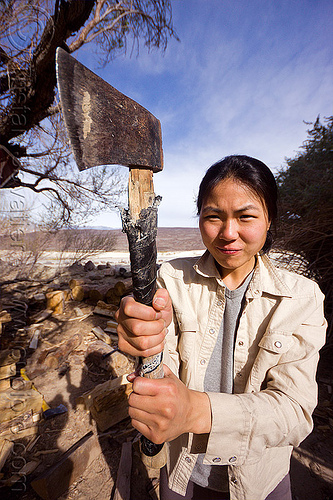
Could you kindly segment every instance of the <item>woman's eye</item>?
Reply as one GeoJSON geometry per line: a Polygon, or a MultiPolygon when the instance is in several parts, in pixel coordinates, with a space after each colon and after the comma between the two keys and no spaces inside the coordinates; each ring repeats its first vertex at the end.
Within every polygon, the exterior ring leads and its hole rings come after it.
{"type": "Polygon", "coordinates": [[[255,216],[250,214],[244,214],[240,216],[240,219],[243,220],[250,220],[255,218],[255,216]]]}
{"type": "Polygon", "coordinates": [[[218,220],[219,218],[219,216],[215,214],[211,214],[204,217],[208,220],[218,220]]]}

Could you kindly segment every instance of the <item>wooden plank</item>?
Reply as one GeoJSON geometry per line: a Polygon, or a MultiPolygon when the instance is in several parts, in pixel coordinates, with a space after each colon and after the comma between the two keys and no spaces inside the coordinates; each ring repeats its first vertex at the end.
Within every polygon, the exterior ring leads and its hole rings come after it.
{"type": "Polygon", "coordinates": [[[109,317],[114,318],[114,315],[118,308],[116,305],[112,304],[108,304],[102,301],[98,301],[96,306],[93,311],[94,314],[96,314],[109,317]]]}
{"type": "Polygon", "coordinates": [[[1,439],[0,442],[0,471],[1,471],[7,459],[11,453],[14,446],[14,445],[13,441],[5,439],[1,439]]]}
{"type": "Polygon", "coordinates": [[[0,391],[5,391],[9,389],[10,389],[11,385],[10,377],[5,379],[0,379],[0,391]]]}
{"type": "Polygon", "coordinates": [[[110,345],[111,345],[111,338],[108,334],[104,332],[102,328],[98,326],[94,326],[96,327],[93,327],[91,331],[92,331],[97,338],[105,343],[105,344],[110,345]]]}
{"type": "Polygon", "coordinates": [[[47,356],[44,363],[46,367],[55,369],[59,367],[63,362],[67,360],[69,354],[80,346],[82,342],[82,335],[78,333],[73,335],[66,341],[61,344],[56,350],[49,354],[47,356]]]}
{"type": "Polygon", "coordinates": [[[42,395],[38,391],[31,389],[27,389],[23,391],[11,390],[4,391],[0,393],[0,423],[8,421],[13,419],[30,410],[37,414],[41,410],[43,402],[42,395]]]}
{"type": "Polygon", "coordinates": [[[32,319],[34,323],[39,323],[45,320],[50,317],[53,313],[53,310],[51,309],[45,309],[45,310],[41,312],[36,314],[32,319]]]}
{"type": "Polygon", "coordinates": [[[128,417],[128,398],[131,392],[131,388],[127,385],[115,391],[111,394],[107,394],[103,397],[97,398],[94,405],[91,407],[90,412],[96,423],[99,430],[103,432],[110,427],[120,422],[128,417]]]}
{"type": "Polygon", "coordinates": [[[12,475],[9,479],[5,480],[5,484],[10,487],[14,485],[16,483],[22,481],[23,477],[25,482],[26,481],[26,477],[33,472],[40,465],[41,461],[39,460],[33,460],[31,461],[26,463],[17,473],[12,475]]]}
{"type": "Polygon", "coordinates": [[[16,363],[11,363],[13,364],[8,364],[4,366],[0,366],[0,380],[4,380],[13,376],[15,376],[16,372],[16,363]]]}
{"type": "Polygon", "coordinates": [[[87,391],[77,398],[77,404],[83,404],[86,410],[90,410],[90,408],[93,404],[94,398],[102,394],[109,393],[116,390],[120,387],[128,384],[132,386],[133,385],[128,383],[126,376],[122,376],[115,379],[109,380],[101,384],[97,385],[93,390],[87,391]]]}
{"type": "Polygon", "coordinates": [[[66,492],[70,485],[78,479],[86,469],[100,454],[101,450],[98,439],[91,431],[82,438],[65,452],[55,464],[38,476],[31,484],[36,493],[44,500],[55,500],[64,493],[66,492]]]}
{"type": "Polygon", "coordinates": [[[82,335],[78,333],[73,335],[67,340],[58,345],[51,348],[39,350],[36,352],[28,359],[26,369],[29,378],[32,379],[39,375],[41,375],[50,369],[57,369],[63,362],[67,360],[69,354],[74,350],[79,347],[82,341],[82,335]]]}
{"type": "Polygon", "coordinates": [[[0,351],[0,367],[3,367],[18,362],[20,359],[21,351],[18,349],[8,349],[0,351]]]}
{"type": "Polygon", "coordinates": [[[130,500],[130,486],[131,480],[132,458],[132,442],[125,442],[122,446],[121,456],[117,474],[115,494],[114,495],[113,500],[130,500]]]}
{"type": "Polygon", "coordinates": [[[17,439],[21,437],[21,432],[25,429],[35,426],[37,427],[38,423],[41,419],[41,413],[35,413],[31,410],[10,420],[0,423],[0,434],[1,438],[5,437],[9,439],[17,439]]]}
{"type": "Polygon", "coordinates": [[[86,410],[89,410],[93,418],[96,422],[98,429],[103,432],[110,427],[118,423],[122,420],[128,417],[128,398],[132,390],[132,384],[128,383],[126,376],[123,376],[116,379],[111,380],[99,385],[92,390],[85,393],[78,398],[77,403],[83,405],[86,410]]]}

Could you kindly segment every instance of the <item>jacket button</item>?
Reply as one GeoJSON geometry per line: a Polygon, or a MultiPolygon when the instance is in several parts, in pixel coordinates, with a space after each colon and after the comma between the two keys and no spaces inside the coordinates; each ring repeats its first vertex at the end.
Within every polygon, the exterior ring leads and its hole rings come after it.
{"type": "Polygon", "coordinates": [[[229,458],[229,463],[235,463],[237,461],[237,457],[235,456],[233,456],[229,458]]]}
{"type": "Polygon", "coordinates": [[[276,348],[281,348],[282,347],[282,343],[279,341],[275,341],[274,344],[276,348]]]}
{"type": "Polygon", "coordinates": [[[215,333],[215,329],[213,328],[212,327],[209,331],[210,334],[214,334],[215,333]]]}
{"type": "Polygon", "coordinates": [[[220,457],[216,457],[211,460],[215,463],[217,463],[221,462],[221,458],[220,457]]]}
{"type": "Polygon", "coordinates": [[[237,480],[234,476],[233,478],[232,476],[231,481],[233,484],[237,484],[237,480]]]}
{"type": "Polygon", "coordinates": [[[191,459],[188,455],[187,457],[186,455],[185,460],[187,463],[191,463],[191,459]]]}
{"type": "Polygon", "coordinates": [[[200,362],[201,365],[205,365],[206,361],[205,359],[201,359],[200,362]]]}
{"type": "Polygon", "coordinates": [[[244,344],[244,342],[243,341],[239,341],[238,344],[239,346],[243,346],[244,344]]]}

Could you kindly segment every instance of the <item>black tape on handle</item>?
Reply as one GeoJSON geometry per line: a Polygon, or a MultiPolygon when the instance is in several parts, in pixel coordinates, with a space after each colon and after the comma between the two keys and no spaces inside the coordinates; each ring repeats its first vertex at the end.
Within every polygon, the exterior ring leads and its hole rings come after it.
{"type": "Polygon", "coordinates": [[[146,305],[152,305],[153,296],[156,290],[156,263],[157,251],[156,246],[157,224],[157,209],[162,197],[156,197],[152,206],[142,210],[139,219],[135,221],[131,219],[129,211],[125,209],[122,213],[123,232],[127,234],[130,256],[133,287],[133,293],[135,300],[146,305]]]}
{"type": "MultiPolygon", "coordinates": [[[[156,197],[152,206],[142,210],[138,220],[133,221],[128,210],[122,211],[122,220],[123,230],[127,235],[129,246],[133,287],[133,294],[136,301],[151,306],[156,289],[156,273],[157,269],[156,264],[157,251],[156,246],[157,224],[157,209],[162,197],[156,197]]],[[[163,448],[163,444],[155,444],[142,435],[141,440],[141,450],[147,457],[153,457],[159,453],[163,448]]],[[[143,367],[149,363],[156,364],[155,368],[149,372],[148,378],[161,378],[161,373],[162,354],[148,358],[141,359],[143,367]],[[153,374],[156,369],[156,375],[153,374]]],[[[142,377],[146,375],[144,368],[141,373],[142,377]]]]}
{"type": "Polygon", "coordinates": [[[155,456],[163,449],[164,443],[160,444],[156,444],[152,442],[144,436],[142,435],[140,439],[141,449],[142,453],[148,457],[153,457],[155,456]]]}

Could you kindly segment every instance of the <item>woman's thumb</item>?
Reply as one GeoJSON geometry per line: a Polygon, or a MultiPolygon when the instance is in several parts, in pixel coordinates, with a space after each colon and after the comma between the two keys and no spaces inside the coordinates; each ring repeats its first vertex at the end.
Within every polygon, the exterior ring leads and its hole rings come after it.
{"type": "Polygon", "coordinates": [[[167,290],[162,288],[157,290],[154,296],[153,301],[153,306],[156,311],[161,311],[166,308],[169,304],[170,302],[170,298],[167,290]]]}

